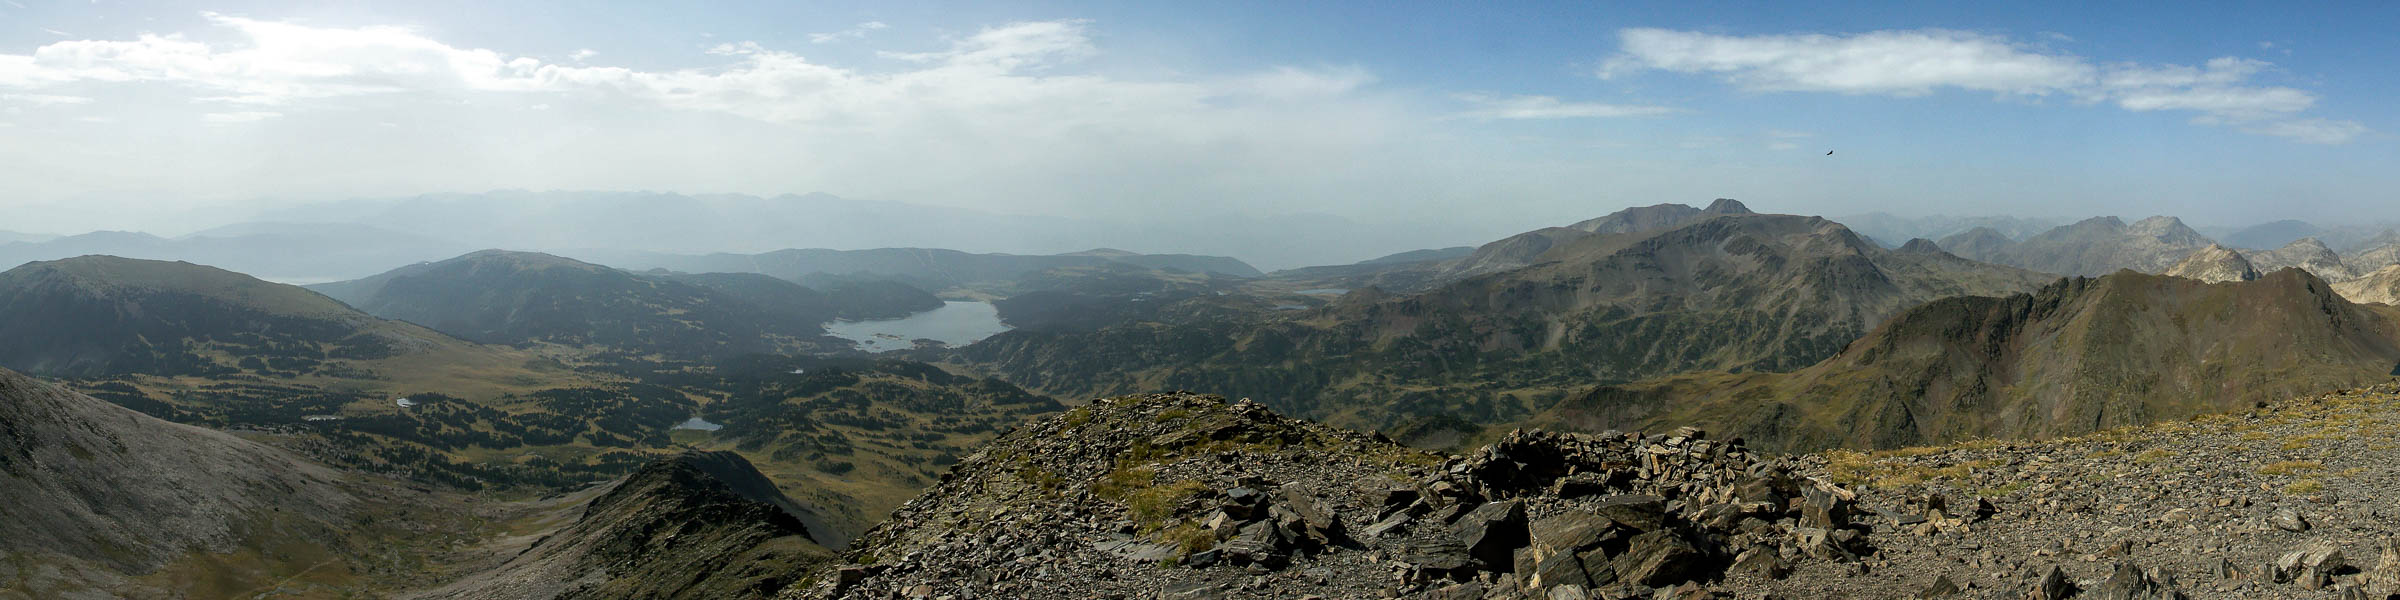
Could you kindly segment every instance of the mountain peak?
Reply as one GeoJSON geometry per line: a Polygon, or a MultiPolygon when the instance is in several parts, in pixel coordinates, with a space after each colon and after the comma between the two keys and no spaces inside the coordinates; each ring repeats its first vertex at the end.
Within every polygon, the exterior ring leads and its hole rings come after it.
{"type": "Polygon", "coordinates": [[[2333,254],[2331,248],[2314,236],[2301,238],[2283,246],[2284,251],[2303,251],[2313,254],[2333,254]]]}
{"type": "Polygon", "coordinates": [[[2241,254],[2221,245],[2212,244],[2193,253],[2166,271],[2166,275],[2187,278],[2212,283],[2235,281],[2251,281],[2259,278],[2260,274],[2253,264],[2241,254]]]}
{"type": "Polygon", "coordinates": [[[1921,253],[1946,253],[1935,241],[1922,238],[1912,238],[1897,249],[1902,252],[1921,253]]]}
{"type": "Polygon", "coordinates": [[[2188,227],[2177,217],[2163,215],[2150,217],[2136,222],[2127,228],[2128,233],[2153,237],[2163,242],[2176,243],[2212,243],[2195,230],[2188,227]]]}
{"type": "Polygon", "coordinates": [[[1736,200],[1728,198],[1718,198],[1705,208],[1703,212],[1719,214],[1755,214],[1742,203],[1736,200]]]}

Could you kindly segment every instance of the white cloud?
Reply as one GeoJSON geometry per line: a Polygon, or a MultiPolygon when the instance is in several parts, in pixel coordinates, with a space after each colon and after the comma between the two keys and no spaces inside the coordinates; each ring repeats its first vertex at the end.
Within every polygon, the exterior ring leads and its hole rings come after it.
{"type": "Polygon", "coordinates": [[[56,42],[25,50],[0,47],[0,93],[91,94],[117,114],[161,127],[225,125],[243,118],[289,120],[295,125],[258,131],[276,142],[194,157],[222,136],[195,135],[196,145],[151,145],[105,135],[55,139],[44,160],[67,164],[82,156],[143,156],[169,166],[135,180],[63,168],[33,183],[0,177],[0,193],[34,184],[52,191],[102,189],[199,193],[319,195],[511,188],[730,190],[756,193],[825,190],[851,195],[994,207],[1011,212],[1124,214],[1264,210],[1307,204],[1317,211],[1415,198],[1427,203],[1450,188],[1507,189],[1457,172],[1496,173],[1490,153],[1450,156],[1482,141],[1469,132],[1458,145],[1399,143],[1396,138],[1452,135],[1441,106],[1412,93],[1378,90],[1376,74],[1351,65],[1268,66],[1227,72],[1117,74],[1086,64],[1099,53],[1084,21],[1008,22],[855,65],[821,62],[779,47],[737,40],[659,62],[684,61],[688,68],[645,68],[567,62],[449,44],[416,30],[394,27],[326,27],[210,14],[215,31],[56,42]],[[233,157],[275,154],[271,169],[233,157]],[[329,144],[358,145],[358,152],[310,151],[329,144]]]}
{"type": "Polygon", "coordinates": [[[2089,83],[2095,70],[2075,57],[2038,53],[2002,38],[1947,30],[1885,31],[1845,36],[1813,34],[1739,37],[1655,29],[1629,29],[1621,32],[1622,54],[1606,62],[1602,74],[1610,76],[1646,70],[1717,74],[1747,88],[1765,91],[1813,91],[1861,94],[1922,95],[1945,87],[2031,96],[2063,92],[2089,83]]]}
{"type": "Polygon", "coordinates": [[[40,94],[0,94],[0,103],[17,104],[36,106],[82,105],[93,102],[93,98],[79,96],[40,94]]]}
{"type": "Polygon", "coordinates": [[[207,123],[214,124],[229,124],[255,122],[284,116],[280,113],[263,111],[240,111],[242,112],[210,113],[202,115],[202,120],[207,123]]]}
{"type": "Polygon", "coordinates": [[[579,49],[570,55],[570,59],[576,62],[580,63],[598,55],[597,51],[587,48],[579,49]]]}
{"type": "Polygon", "coordinates": [[[72,35],[62,30],[47,28],[42,28],[41,31],[60,37],[69,37],[72,35]]]}
{"type": "Polygon", "coordinates": [[[1551,96],[1524,95],[1507,97],[1496,97],[1474,94],[1463,94],[1457,98],[1475,107],[1461,114],[1466,117],[1480,119],[1544,119],[1567,118],[1597,118],[1653,116],[1678,112],[1676,108],[1644,105],[1624,105],[1584,102],[1567,102],[1551,96]]]}
{"type": "Polygon", "coordinates": [[[2185,111],[2195,113],[2194,123],[2239,125],[2244,132],[2307,131],[2326,135],[2263,133],[2308,141],[2347,140],[2357,134],[2339,135],[2344,128],[2288,119],[2316,104],[2316,94],[2295,88],[2254,84],[2255,79],[2275,66],[2264,60],[2220,56],[2199,66],[2126,64],[2097,65],[2080,57],[1990,35],[1937,29],[1871,32],[1845,35],[1805,34],[1735,36],[1657,29],[1622,30],[1620,54],[1604,62],[1599,74],[1606,79],[1651,70],[1716,76],[1749,90],[1772,92],[1823,92],[1864,95],[1919,96],[1950,89],[2023,97],[2065,96],[2083,102],[2107,102],[2130,111],[2185,111]]]}
{"type": "Polygon", "coordinates": [[[888,28],[888,25],[879,21],[868,21],[838,32],[822,33],[813,33],[809,35],[811,43],[822,44],[832,43],[841,41],[862,39],[874,31],[888,28]]]}
{"type": "Polygon", "coordinates": [[[2301,119],[2241,125],[2241,130],[2251,133],[2289,138],[2296,141],[2317,144],[2341,144],[2346,143],[2370,131],[2364,125],[2353,121],[2317,119],[2301,119]]]}

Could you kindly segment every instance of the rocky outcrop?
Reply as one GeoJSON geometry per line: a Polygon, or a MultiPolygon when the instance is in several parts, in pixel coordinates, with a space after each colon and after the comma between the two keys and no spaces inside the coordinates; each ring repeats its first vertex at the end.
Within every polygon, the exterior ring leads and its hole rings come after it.
{"type": "Polygon", "coordinates": [[[2348,281],[2332,284],[2333,289],[2342,296],[2352,302],[2392,305],[2400,305],[2400,264],[2387,266],[2361,277],[2348,281]]]}

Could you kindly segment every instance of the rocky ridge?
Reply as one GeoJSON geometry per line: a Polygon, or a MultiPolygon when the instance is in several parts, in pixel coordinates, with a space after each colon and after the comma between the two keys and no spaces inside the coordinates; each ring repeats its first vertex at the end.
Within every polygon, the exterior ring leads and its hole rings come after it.
{"type": "Polygon", "coordinates": [[[730,452],[695,451],[648,464],[583,504],[573,522],[523,545],[521,539],[501,538],[493,552],[516,554],[496,567],[467,574],[446,586],[409,596],[420,600],[679,598],[700,599],[767,598],[804,577],[809,568],[832,554],[814,542],[804,521],[815,516],[789,499],[744,459],[730,452]]]}

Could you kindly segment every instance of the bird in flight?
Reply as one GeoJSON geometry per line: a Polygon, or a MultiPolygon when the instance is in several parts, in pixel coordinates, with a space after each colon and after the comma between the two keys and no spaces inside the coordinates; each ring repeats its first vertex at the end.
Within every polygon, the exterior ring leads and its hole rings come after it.
{"type": "Polygon", "coordinates": [[[1833,155],[1834,152],[1830,150],[1825,154],[1829,156],[1832,155],[1833,155]]]}

